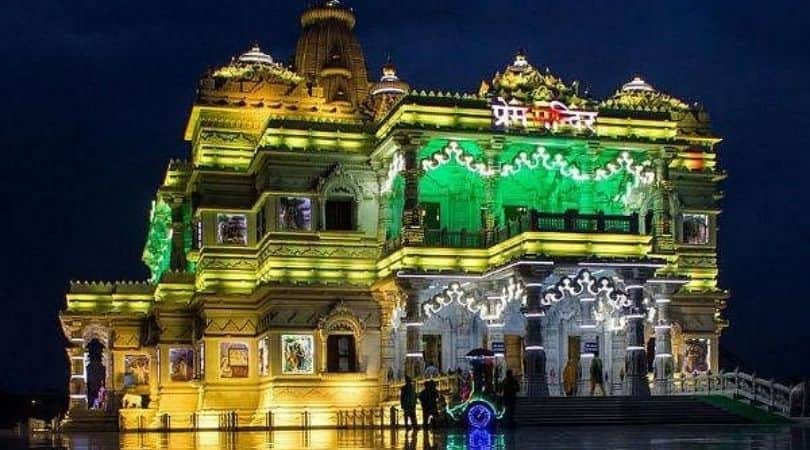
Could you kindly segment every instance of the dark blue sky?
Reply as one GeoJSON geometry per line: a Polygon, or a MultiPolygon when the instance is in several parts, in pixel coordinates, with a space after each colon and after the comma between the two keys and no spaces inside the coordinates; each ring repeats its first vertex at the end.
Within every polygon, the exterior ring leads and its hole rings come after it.
{"type": "MultiPolygon", "coordinates": [[[[766,376],[810,375],[810,301],[807,268],[810,215],[806,198],[810,147],[810,4],[806,1],[627,1],[355,1],[357,30],[374,78],[387,53],[392,53],[401,76],[417,88],[471,91],[510,61],[518,47],[527,48],[532,64],[547,67],[567,80],[579,79],[597,97],[606,96],[636,73],[657,87],[689,101],[701,101],[711,113],[715,131],[726,139],[720,148],[721,164],[729,172],[720,232],[722,286],[733,291],[726,315],[733,323],[721,341],[766,376]]],[[[27,389],[62,388],[64,370],[57,318],[70,279],[145,279],[148,273],[140,261],[149,205],[169,159],[188,155],[181,136],[198,77],[207,66],[222,64],[256,40],[277,59],[286,60],[292,55],[305,2],[260,0],[249,2],[191,1],[11,0],[0,5],[0,81],[3,85],[0,130],[3,164],[0,198],[6,209],[0,291],[0,388],[27,389]]]]}

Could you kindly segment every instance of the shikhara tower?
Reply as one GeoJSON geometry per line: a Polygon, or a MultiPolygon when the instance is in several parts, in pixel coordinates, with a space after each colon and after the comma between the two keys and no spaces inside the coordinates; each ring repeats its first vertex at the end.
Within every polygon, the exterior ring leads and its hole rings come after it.
{"type": "Polygon", "coordinates": [[[389,61],[378,81],[369,80],[362,49],[354,34],[355,13],[332,0],[304,11],[293,67],[284,66],[257,45],[202,78],[184,135],[191,148],[188,161],[171,161],[153,205],[143,259],[152,273],[148,282],[71,282],[61,325],[70,341],[72,418],[97,397],[86,387],[106,385],[110,404],[123,393],[140,407],[120,411],[123,428],[268,426],[335,424],[336,410],[389,403],[392,383],[431,362],[442,370],[466,367],[465,353],[484,346],[499,355],[499,363],[523,376],[528,395],[561,395],[563,370],[569,360],[582,367],[579,383],[588,383],[590,361],[598,354],[608,375],[608,391],[632,396],[666,392],[676,374],[718,370],[718,338],[726,323],[720,316],[728,295],[717,287],[718,182],[725,178],[716,161],[718,138],[710,131],[706,112],[661,92],[637,76],[605,100],[596,100],[547,71],[535,68],[523,53],[474,93],[412,91],[389,61]],[[92,343],[96,355],[92,370],[87,371],[87,348],[92,343]]]}

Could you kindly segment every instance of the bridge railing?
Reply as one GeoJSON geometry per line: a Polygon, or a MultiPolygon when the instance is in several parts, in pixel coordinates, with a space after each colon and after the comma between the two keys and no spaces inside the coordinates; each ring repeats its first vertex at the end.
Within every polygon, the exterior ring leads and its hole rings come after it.
{"type": "Polygon", "coordinates": [[[752,405],[763,407],[770,411],[787,416],[794,415],[806,415],[810,414],[807,408],[807,389],[798,385],[791,387],[778,383],[771,379],[758,378],[755,374],[748,374],[740,371],[728,372],[720,372],[716,374],[682,375],[673,378],[670,393],[675,394],[699,395],[720,394],[748,400],[752,405]],[[794,406],[799,405],[798,412],[794,406]],[[793,411],[790,405],[794,405],[793,411]]]}

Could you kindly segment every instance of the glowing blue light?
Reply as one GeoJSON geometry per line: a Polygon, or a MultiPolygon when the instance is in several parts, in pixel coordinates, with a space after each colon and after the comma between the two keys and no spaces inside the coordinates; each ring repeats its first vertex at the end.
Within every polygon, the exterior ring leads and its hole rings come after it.
{"type": "Polygon", "coordinates": [[[467,409],[467,421],[470,426],[477,429],[487,428],[492,425],[494,418],[494,413],[490,407],[485,402],[475,402],[467,409]]]}

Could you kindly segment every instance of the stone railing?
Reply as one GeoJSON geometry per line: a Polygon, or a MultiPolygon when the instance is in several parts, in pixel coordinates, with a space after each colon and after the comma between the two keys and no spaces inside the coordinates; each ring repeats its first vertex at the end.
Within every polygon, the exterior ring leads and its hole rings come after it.
{"type": "Polygon", "coordinates": [[[628,215],[584,214],[573,210],[562,213],[546,213],[530,209],[528,213],[493,230],[485,231],[450,231],[446,229],[425,229],[423,242],[416,244],[403,241],[401,237],[390,239],[384,243],[383,254],[387,255],[404,246],[413,245],[423,247],[462,248],[487,248],[524,232],[616,233],[621,234],[640,234],[639,215],[635,213],[628,215]]]}
{"type": "Polygon", "coordinates": [[[756,375],[737,371],[733,372],[721,372],[716,374],[686,375],[677,376],[672,379],[670,390],[671,394],[701,395],[718,394],[746,400],[752,405],[763,407],[769,411],[778,413],[785,416],[810,416],[810,408],[808,403],[807,382],[790,387],[774,381],[756,377],[756,375]]]}

